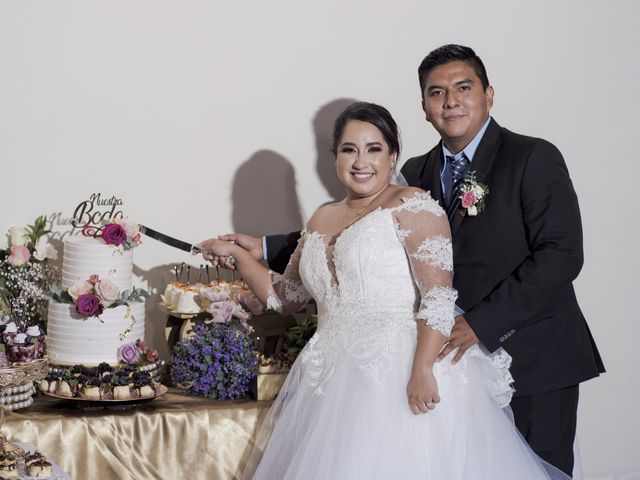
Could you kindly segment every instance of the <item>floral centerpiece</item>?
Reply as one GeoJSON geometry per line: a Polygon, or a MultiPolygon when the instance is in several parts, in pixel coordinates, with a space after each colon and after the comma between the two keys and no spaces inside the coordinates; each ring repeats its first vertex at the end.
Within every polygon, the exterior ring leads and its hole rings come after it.
{"type": "Polygon", "coordinates": [[[57,259],[57,251],[49,242],[47,236],[50,232],[46,227],[46,216],[39,216],[32,225],[24,226],[12,226],[7,234],[8,245],[7,249],[0,249],[0,311],[9,316],[21,328],[25,329],[36,324],[42,328],[46,327],[47,301],[47,293],[51,284],[55,282],[59,275],[59,269],[48,261],[57,259]]]}
{"type": "Polygon", "coordinates": [[[201,324],[196,329],[193,337],[180,342],[175,346],[172,357],[171,378],[177,384],[183,387],[192,395],[221,400],[239,398],[247,393],[256,374],[257,358],[253,340],[245,330],[236,326],[233,322],[201,324]]]}

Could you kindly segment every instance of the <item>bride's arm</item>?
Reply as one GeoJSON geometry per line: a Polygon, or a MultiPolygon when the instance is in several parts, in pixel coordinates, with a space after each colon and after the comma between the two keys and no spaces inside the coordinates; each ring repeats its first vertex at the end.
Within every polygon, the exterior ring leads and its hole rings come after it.
{"type": "Polygon", "coordinates": [[[208,252],[207,256],[211,258],[219,256],[233,256],[236,260],[235,266],[244,280],[259,300],[269,308],[285,315],[296,311],[303,307],[311,297],[307,292],[303,285],[299,275],[299,262],[305,237],[301,237],[283,275],[270,271],[258,262],[253,255],[241,247],[232,243],[217,239],[209,239],[197,245],[208,252]]]}
{"type": "Polygon", "coordinates": [[[420,293],[420,306],[416,315],[418,322],[417,343],[411,376],[407,388],[409,405],[414,413],[425,412],[432,408],[440,401],[436,382],[433,372],[433,366],[451,331],[454,321],[454,308],[457,295],[451,284],[453,267],[450,228],[445,213],[427,193],[414,189],[406,189],[402,205],[394,212],[398,234],[407,254],[414,281],[420,293]]]}

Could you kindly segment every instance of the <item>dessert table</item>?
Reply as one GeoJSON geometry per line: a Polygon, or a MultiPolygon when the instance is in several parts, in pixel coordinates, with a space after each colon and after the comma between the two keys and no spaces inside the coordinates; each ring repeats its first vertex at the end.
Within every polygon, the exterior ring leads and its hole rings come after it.
{"type": "Polygon", "coordinates": [[[2,432],[13,442],[29,442],[60,466],[73,480],[120,480],[199,479],[216,480],[239,479],[252,447],[254,435],[272,402],[258,402],[248,399],[229,401],[216,401],[182,395],[178,390],[170,389],[168,393],[151,401],[126,410],[111,409],[91,411],[81,410],[69,402],[40,395],[29,408],[7,414],[2,432]]]}

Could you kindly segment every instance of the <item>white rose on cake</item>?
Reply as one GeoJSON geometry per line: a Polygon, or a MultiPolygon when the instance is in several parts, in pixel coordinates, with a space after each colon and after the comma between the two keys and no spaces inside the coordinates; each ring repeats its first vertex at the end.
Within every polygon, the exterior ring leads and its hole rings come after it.
{"type": "Polygon", "coordinates": [[[110,281],[105,279],[101,279],[96,283],[95,288],[96,293],[101,299],[105,307],[108,307],[114,303],[118,298],[120,293],[118,287],[114,283],[110,281]]]}
{"type": "Polygon", "coordinates": [[[91,283],[84,281],[86,282],[81,282],[73,285],[69,287],[67,291],[75,303],[78,298],[82,295],[86,295],[93,292],[93,286],[91,283]]]}
{"type": "Polygon", "coordinates": [[[139,225],[133,221],[128,218],[125,218],[117,221],[123,227],[129,238],[133,238],[140,233],[139,225]]]}

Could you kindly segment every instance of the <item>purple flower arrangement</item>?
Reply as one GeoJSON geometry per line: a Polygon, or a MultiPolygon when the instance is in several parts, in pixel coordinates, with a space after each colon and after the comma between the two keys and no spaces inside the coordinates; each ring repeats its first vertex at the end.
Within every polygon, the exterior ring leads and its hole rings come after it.
{"type": "Polygon", "coordinates": [[[172,359],[171,378],[176,384],[186,387],[188,394],[219,400],[234,399],[243,396],[249,391],[251,383],[256,374],[257,358],[253,341],[247,332],[230,323],[212,323],[198,326],[193,337],[178,343],[174,349],[172,359]]]}

